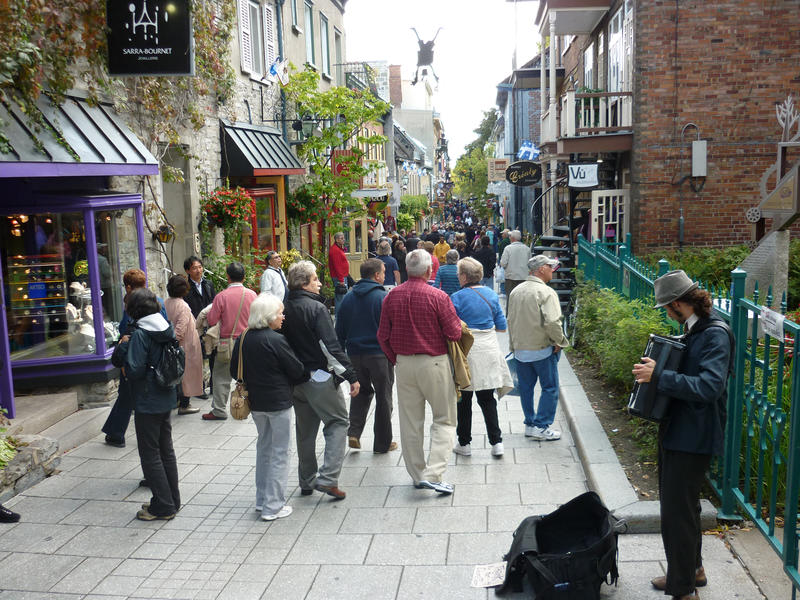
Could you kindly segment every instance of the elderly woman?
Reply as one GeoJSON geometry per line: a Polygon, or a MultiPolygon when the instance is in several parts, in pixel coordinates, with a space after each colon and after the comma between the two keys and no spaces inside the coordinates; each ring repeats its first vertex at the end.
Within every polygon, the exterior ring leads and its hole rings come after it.
{"type": "Polygon", "coordinates": [[[383,286],[386,290],[390,290],[401,283],[399,266],[397,260],[391,256],[391,247],[389,241],[384,240],[379,243],[377,249],[378,254],[377,258],[383,262],[385,266],[385,278],[383,286]]]}
{"type": "Polygon", "coordinates": [[[292,398],[293,385],[308,379],[305,369],[283,336],[276,332],[284,322],[283,303],[272,294],[261,293],[251,305],[247,329],[238,339],[234,347],[230,368],[231,377],[236,378],[238,374],[239,348],[242,343],[243,380],[247,387],[251,413],[257,429],[256,460],[255,480],[256,484],[256,511],[261,511],[261,520],[270,521],[289,516],[292,512],[292,507],[286,504],[286,491],[288,483],[292,398]]]}
{"type": "Polygon", "coordinates": [[[192,396],[201,396],[203,392],[203,360],[201,344],[194,317],[190,307],[183,298],[189,293],[189,284],[187,278],[183,275],[172,275],[169,280],[167,286],[168,297],[164,303],[168,319],[173,325],[176,337],[185,353],[185,370],[181,382],[176,386],[178,399],[178,415],[196,414],[200,409],[191,405],[190,400],[192,396]]]}
{"type": "Polygon", "coordinates": [[[457,250],[448,250],[445,256],[446,264],[441,266],[436,275],[434,282],[434,287],[441,289],[450,296],[451,296],[461,288],[457,272],[457,264],[459,260],[459,254],[457,250]]]}
{"type": "Polygon", "coordinates": [[[284,302],[288,293],[288,287],[286,278],[281,268],[282,258],[279,252],[271,250],[266,254],[266,262],[267,266],[261,278],[260,285],[260,289],[262,293],[269,293],[284,302]]]}
{"type": "Polygon", "coordinates": [[[507,327],[506,319],[500,306],[497,294],[492,290],[480,284],[483,277],[483,269],[480,262],[470,257],[459,260],[457,266],[458,278],[462,288],[451,296],[458,316],[469,326],[475,342],[467,356],[471,377],[471,385],[461,391],[461,399],[457,407],[457,443],[454,448],[455,453],[466,456],[471,455],[472,397],[474,391],[484,417],[492,455],[498,457],[504,454],[501,431],[499,426],[494,391],[501,397],[513,388],[510,372],[498,344],[496,331],[503,332],[507,327]]]}

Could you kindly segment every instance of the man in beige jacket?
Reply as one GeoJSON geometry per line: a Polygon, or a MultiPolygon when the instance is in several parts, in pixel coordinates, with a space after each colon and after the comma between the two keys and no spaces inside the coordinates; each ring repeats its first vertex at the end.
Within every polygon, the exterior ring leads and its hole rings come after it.
{"type": "Polygon", "coordinates": [[[530,259],[527,265],[532,278],[519,284],[508,297],[508,312],[509,347],[515,359],[521,403],[525,419],[525,436],[542,441],[552,441],[560,439],[561,433],[551,427],[557,409],[559,383],[557,365],[561,349],[569,345],[562,328],[563,317],[557,292],[547,285],[558,266],[558,261],[543,255],[537,255],[530,259]],[[534,410],[533,395],[537,380],[542,384],[538,410],[534,410]]]}
{"type": "Polygon", "coordinates": [[[510,244],[503,251],[500,263],[505,271],[505,286],[506,294],[510,295],[514,288],[528,278],[528,272],[527,264],[531,257],[531,252],[529,247],[521,242],[521,232],[518,230],[514,230],[509,233],[510,244]]]}

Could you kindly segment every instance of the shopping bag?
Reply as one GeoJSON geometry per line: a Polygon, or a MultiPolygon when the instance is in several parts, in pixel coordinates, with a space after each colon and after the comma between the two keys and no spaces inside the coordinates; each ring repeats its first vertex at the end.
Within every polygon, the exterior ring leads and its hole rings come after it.
{"type": "Polygon", "coordinates": [[[517,368],[517,362],[513,355],[513,353],[509,353],[505,358],[510,372],[511,373],[512,381],[514,386],[512,390],[508,392],[510,394],[519,395],[518,383],[517,368]]]}

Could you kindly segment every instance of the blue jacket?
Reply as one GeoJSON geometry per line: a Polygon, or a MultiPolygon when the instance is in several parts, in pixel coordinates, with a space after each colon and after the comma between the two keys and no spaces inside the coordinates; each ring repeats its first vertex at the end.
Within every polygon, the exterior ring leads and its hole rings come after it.
{"type": "Polygon", "coordinates": [[[445,264],[440,266],[433,285],[437,288],[441,289],[449,295],[451,296],[461,288],[457,273],[457,265],[451,264],[445,264]]]}
{"type": "Polygon", "coordinates": [[[136,328],[131,334],[130,340],[119,346],[127,346],[127,353],[123,349],[125,374],[128,380],[130,392],[135,402],[135,412],[147,414],[162,414],[175,408],[176,402],[175,387],[164,388],[155,383],[155,376],[152,367],[160,361],[163,344],[175,338],[173,327],[158,312],[135,322],[136,328]]]}
{"type": "Polygon", "coordinates": [[[726,330],[718,326],[707,326],[715,316],[697,321],[685,339],[687,346],[677,371],[664,370],[656,380],[657,389],[672,397],[666,421],[661,423],[659,434],[663,448],[669,450],[698,454],[722,455],[727,397],[726,391],[731,357],[731,338],[726,330]]]}
{"type": "Polygon", "coordinates": [[[388,293],[382,285],[371,279],[360,279],[343,299],[337,312],[335,328],[337,336],[349,355],[379,355],[384,353],[377,339],[377,332],[380,320],[382,303],[388,293]]]}
{"type": "MultiPolygon", "coordinates": [[[[123,313],[119,324],[119,328],[120,336],[123,336],[129,333],[127,328],[132,324],[132,320],[129,317],[125,309],[123,309],[123,313]]],[[[160,306],[160,313],[168,323],[169,321],[165,308],[164,301],[159,297],[156,298],[160,306]]]]}

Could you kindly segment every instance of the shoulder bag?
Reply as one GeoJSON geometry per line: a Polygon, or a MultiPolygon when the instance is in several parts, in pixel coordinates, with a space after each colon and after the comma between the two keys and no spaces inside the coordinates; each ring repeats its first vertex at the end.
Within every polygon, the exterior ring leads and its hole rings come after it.
{"type": "Polygon", "coordinates": [[[242,295],[236,317],[234,321],[230,338],[220,338],[217,347],[217,359],[227,362],[230,362],[232,357],[232,353],[235,341],[234,334],[242,308],[246,291],[243,287],[242,295]]]}
{"type": "Polygon", "coordinates": [[[234,388],[231,393],[230,406],[230,412],[232,417],[237,420],[243,420],[247,418],[251,412],[246,384],[243,380],[243,346],[246,334],[248,330],[247,328],[239,338],[239,344],[237,372],[237,376],[234,388]]]}

